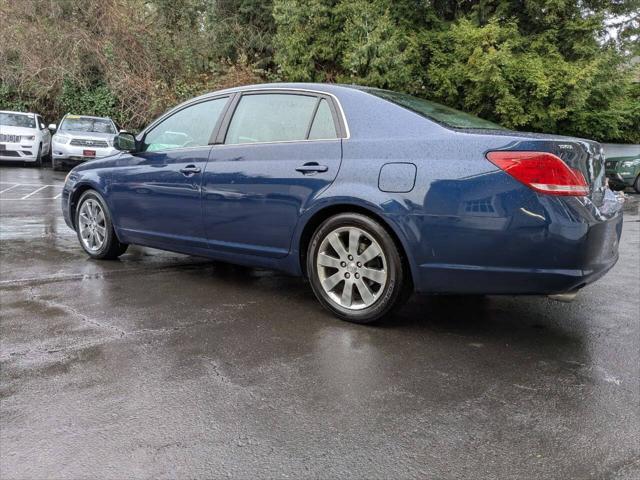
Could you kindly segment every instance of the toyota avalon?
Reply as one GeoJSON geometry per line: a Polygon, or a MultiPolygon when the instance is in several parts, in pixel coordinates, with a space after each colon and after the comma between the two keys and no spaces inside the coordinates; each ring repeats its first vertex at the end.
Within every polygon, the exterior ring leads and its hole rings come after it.
{"type": "Polygon", "coordinates": [[[602,150],[598,143],[578,138],[518,132],[432,102],[404,94],[363,87],[316,84],[268,84],[217,91],[181,104],[154,121],[137,136],[122,132],[114,139],[118,154],[77,166],[68,175],[62,195],[63,218],[77,233],[80,245],[92,259],[113,259],[124,253],[132,243],[240,264],[275,269],[306,277],[320,303],[338,317],[363,324],[387,315],[413,292],[437,294],[571,294],[604,275],[617,262],[623,215],[617,198],[607,187],[602,150]]]}

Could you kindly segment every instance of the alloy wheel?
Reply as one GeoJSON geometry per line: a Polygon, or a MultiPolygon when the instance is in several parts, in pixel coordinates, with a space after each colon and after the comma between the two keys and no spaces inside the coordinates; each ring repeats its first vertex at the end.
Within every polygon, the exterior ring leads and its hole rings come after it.
{"type": "Polygon", "coordinates": [[[379,243],[369,233],[362,229],[354,226],[338,228],[330,232],[321,242],[316,259],[317,271],[321,286],[330,299],[339,306],[353,310],[359,310],[369,307],[375,303],[383,292],[388,280],[387,262],[385,254],[379,243]]]}
{"type": "Polygon", "coordinates": [[[81,206],[78,218],[81,240],[86,249],[95,252],[99,251],[104,245],[106,237],[106,219],[102,207],[96,200],[89,198],[81,206]]]}

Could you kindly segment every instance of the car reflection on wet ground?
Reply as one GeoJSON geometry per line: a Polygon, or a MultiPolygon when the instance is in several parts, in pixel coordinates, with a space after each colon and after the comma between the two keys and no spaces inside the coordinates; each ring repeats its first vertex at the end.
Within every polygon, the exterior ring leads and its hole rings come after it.
{"type": "Polygon", "coordinates": [[[640,324],[640,247],[639,196],[629,195],[618,264],[606,277],[583,290],[572,304],[557,303],[542,297],[415,297],[398,314],[376,327],[343,323],[322,310],[304,281],[273,272],[244,268],[134,246],[117,262],[89,261],[62,220],[57,197],[65,174],[46,170],[1,167],[0,172],[0,302],[0,469],[3,478],[273,477],[602,478],[638,478],[640,474],[640,324]]]}

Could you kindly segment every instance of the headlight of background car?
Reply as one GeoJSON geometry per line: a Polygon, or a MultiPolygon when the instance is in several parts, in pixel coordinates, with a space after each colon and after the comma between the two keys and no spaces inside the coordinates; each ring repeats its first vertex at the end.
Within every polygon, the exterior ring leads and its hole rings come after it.
{"type": "Polygon", "coordinates": [[[70,141],[70,137],[68,137],[61,135],[57,135],[53,137],[54,142],[62,144],[66,144],[70,141]]]}

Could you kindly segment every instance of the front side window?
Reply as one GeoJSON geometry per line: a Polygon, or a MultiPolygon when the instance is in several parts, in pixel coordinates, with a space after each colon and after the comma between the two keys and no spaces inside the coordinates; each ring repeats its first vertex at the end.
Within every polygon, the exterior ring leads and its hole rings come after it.
{"type": "Polygon", "coordinates": [[[16,113],[0,112],[0,125],[7,126],[21,127],[28,128],[36,128],[35,120],[33,115],[16,113]]]}
{"type": "Polygon", "coordinates": [[[257,94],[243,95],[237,106],[227,132],[225,144],[237,144],[263,142],[292,141],[303,140],[307,139],[307,131],[318,99],[314,96],[276,93],[278,94],[257,94]]]}
{"type": "Polygon", "coordinates": [[[144,141],[144,151],[155,151],[204,146],[208,145],[215,126],[229,98],[225,97],[196,104],[180,110],[161,122],[146,134],[144,141]]]}
{"type": "Polygon", "coordinates": [[[98,133],[115,134],[116,131],[112,121],[106,118],[101,118],[87,117],[72,115],[67,115],[60,126],[60,131],[71,131],[93,133],[98,133]]]}

